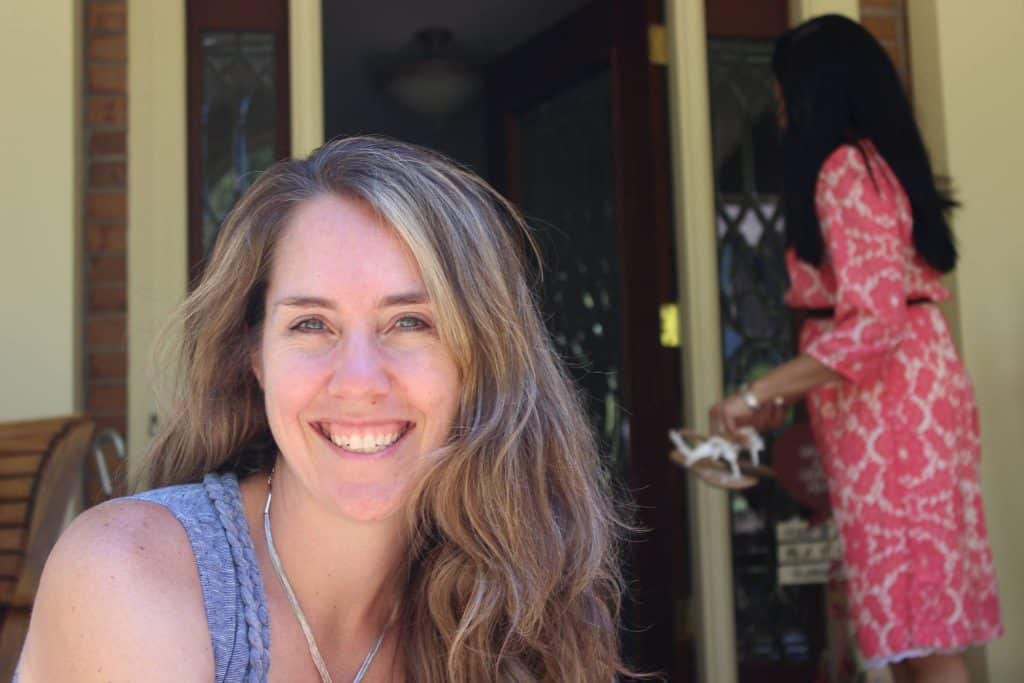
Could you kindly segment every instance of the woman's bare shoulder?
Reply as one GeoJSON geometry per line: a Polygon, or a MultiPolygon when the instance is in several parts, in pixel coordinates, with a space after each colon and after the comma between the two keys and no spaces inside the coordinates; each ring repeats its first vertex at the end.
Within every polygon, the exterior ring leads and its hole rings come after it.
{"type": "Polygon", "coordinates": [[[213,656],[197,569],[186,532],[170,511],[157,504],[134,500],[114,500],[86,511],[69,526],[52,551],[43,571],[19,668],[20,683],[39,681],[148,680],[155,681],[210,680],[213,673],[213,656]]]}

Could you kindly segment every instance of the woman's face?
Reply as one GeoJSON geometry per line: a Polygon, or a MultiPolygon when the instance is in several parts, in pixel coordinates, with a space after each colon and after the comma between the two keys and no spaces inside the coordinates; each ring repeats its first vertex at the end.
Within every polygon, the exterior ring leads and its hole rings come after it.
{"type": "Polygon", "coordinates": [[[457,409],[460,385],[456,363],[438,335],[436,314],[413,256],[390,227],[382,223],[366,205],[356,200],[320,195],[297,209],[278,243],[271,268],[260,348],[254,355],[254,369],[263,388],[269,424],[290,475],[296,475],[309,495],[350,519],[381,520],[397,510],[425,455],[446,443],[457,409]]]}

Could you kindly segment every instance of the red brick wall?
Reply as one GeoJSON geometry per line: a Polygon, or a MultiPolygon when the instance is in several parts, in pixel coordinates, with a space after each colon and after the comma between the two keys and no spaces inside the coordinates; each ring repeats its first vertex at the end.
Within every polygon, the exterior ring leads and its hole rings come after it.
{"type": "Polygon", "coordinates": [[[893,60],[908,91],[911,85],[906,6],[906,0],[860,0],[861,22],[884,46],[893,60]]]}
{"type": "Polygon", "coordinates": [[[84,218],[84,362],[85,411],[97,420],[99,428],[112,427],[124,434],[126,429],[126,156],[127,110],[126,51],[126,0],[82,0],[84,4],[84,158],[86,173],[83,214],[84,218]]]}

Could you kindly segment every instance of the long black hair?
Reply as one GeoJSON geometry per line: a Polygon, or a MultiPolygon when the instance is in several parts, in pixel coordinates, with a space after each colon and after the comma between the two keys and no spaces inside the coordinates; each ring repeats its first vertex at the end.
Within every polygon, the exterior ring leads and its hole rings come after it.
{"type": "Polygon", "coordinates": [[[818,17],[787,31],[776,41],[772,65],[785,105],[787,122],[783,135],[784,180],[783,203],[787,227],[787,246],[793,246],[800,259],[820,267],[825,247],[814,205],[814,189],[822,164],[835,149],[844,144],[859,145],[860,140],[870,140],[894,172],[909,198],[913,216],[913,241],[916,252],[935,269],[943,273],[954,269],[958,255],[946,214],[957,205],[948,192],[938,187],[907,97],[892,62],[879,42],[860,24],[835,14],[818,17]]]}

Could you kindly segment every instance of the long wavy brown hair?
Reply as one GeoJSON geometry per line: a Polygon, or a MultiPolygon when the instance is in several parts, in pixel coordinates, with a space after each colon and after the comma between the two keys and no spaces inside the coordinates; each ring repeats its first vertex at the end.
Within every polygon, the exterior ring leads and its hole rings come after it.
{"type": "Polygon", "coordinates": [[[226,220],[203,276],[180,310],[177,387],[163,428],[134,474],[136,489],[196,481],[209,472],[232,470],[241,475],[267,467],[276,452],[250,361],[263,319],[267,281],[275,246],[296,207],[316,196],[330,194],[365,201],[409,245],[439,315],[439,333],[459,365],[462,388],[459,411],[447,445],[433,454],[407,505],[411,544],[401,605],[400,644],[407,681],[472,683],[492,681],[611,681],[624,670],[617,639],[622,587],[618,549],[623,529],[590,427],[573,384],[558,359],[544,327],[527,276],[532,246],[529,229],[516,209],[477,176],[432,151],[383,138],[361,137],[329,142],[306,159],[279,162],[260,177],[226,220]]]}

